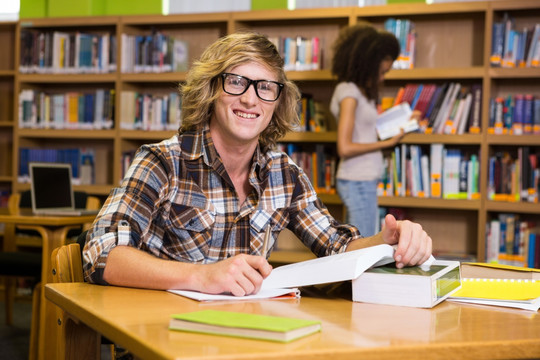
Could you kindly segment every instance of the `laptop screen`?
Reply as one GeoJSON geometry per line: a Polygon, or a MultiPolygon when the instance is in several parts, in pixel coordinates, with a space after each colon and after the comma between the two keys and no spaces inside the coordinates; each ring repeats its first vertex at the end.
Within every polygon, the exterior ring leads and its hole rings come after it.
{"type": "Polygon", "coordinates": [[[33,210],[52,209],[73,209],[73,195],[71,185],[71,168],[69,164],[37,163],[30,163],[30,170],[32,185],[32,200],[33,210]]]}

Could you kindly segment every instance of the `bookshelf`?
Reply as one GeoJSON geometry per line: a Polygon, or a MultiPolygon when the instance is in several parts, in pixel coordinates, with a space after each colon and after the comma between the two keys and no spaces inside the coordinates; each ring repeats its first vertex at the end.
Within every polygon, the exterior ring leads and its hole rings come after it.
{"type": "MultiPolygon", "coordinates": [[[[147,131],[142,129],[127,130],[120,126],[124,113],[121,94],[126,91],[163,95],[176,89],[186,76],[185,72],[154,73],[121,71],[125,55],[121,50],[126,36],[148,36],[160,32],[188,42],[188,64],[197,58],[205,47],[221,36],[245,29],[255,30],[273,37],[297,36],[321,38],[321,69],[308,71],[288,71],[288,77],[297,83],[301,90],[327,106],[336,83],[330,72],[331,46],[341,28],[362,21],[368,21],[380,29],[389,17],[410,19],[415,23],[417,34],[417,55],[415,69],[391,70],[387,75],[381,96],[394,96],[399,88],[407,84],[459,82],[467,86],[479,83],[483,88],[481,130],[480,134],[444,135],[407,134],[401,143],[428,147],[435,142],[449,147],[466,149],[478,153],[480,161],[480,200],[453,200],[405,197],[380,197],[380,206],[402,208],[414,220],[422,223],[433,237],[435,250],[450,253],[462,253],[474,255],[481,261],[485,259],[486,223],[500,213],[511,212],[520,214],[529,221],[540,222],[540,205],[536,203],[513,203],[488,200],[486,191],[488,180],[488,157],[500,148],[514,150],[523,146],[539,149],[539,136],[492,135],[487,133],[490,97],[524,92],[540,95],[538,68],[492,68],[489,62],[493,21],[499,21],[506,11],[513,16],[518,26],[530,26],[540,21],[540,3],[535,0],[502,0],[430,4],[399,4],[384,6],[290,10],[274,10],[161,16],[157,15],[108,17],[29,19],[0,25],[0,37],[12,45],[13,53],[0,55],[0,96],[0,115],[0,143],[8,150],[0,149],[0,154],[9,153],[8,159],[0,158],[0,187],[15,191],[27,190],[28,184],[18,182],[19,147],[50,147],[54,148],[87,147],[96,150],[96,164],[99,174],[94,185],[80,185],[75,188],[104,198],[122,177],[121,165],[123,157],[143,144],[173,136],[174,130],[147,131]],[[41,74],[18,72],[20,37],[23,30],[108,33],[116,36],[116,70],[107,73],[41,74]],[[43,129],[19,128],[17,115],[19,90],[32,89],[57,93],[81,90],[93,91],[100,88],[114,90],[114,128],[97,130],[43,129]]],[[[330,121],[327,132],[300,132],[287,134],[282,141],[309,149],[320,143],[332,147],[336,140],[336,122],[330,121]]],[[[343,218],[344,210],[338,195],[321,193],[321,198],[337,218],[343,218]]],[[[280,262],[294,261],[308,256],[297,248],[272,254],[280,262]]]]}
{"type": "Polygon", "coordinates": [[[0,41],[9,51],[3,51],[0,55],[0,204],[7,207],[7,198],[12,189],[14,178],[13,168],[15,143],[15,130],[14,122],[16,111],[14,94],[16,94],[17,79],[16,65],[17,61],[18,45],[16,39],[18,28],[18,22],[4,22],[0,24],[0,41]]]}

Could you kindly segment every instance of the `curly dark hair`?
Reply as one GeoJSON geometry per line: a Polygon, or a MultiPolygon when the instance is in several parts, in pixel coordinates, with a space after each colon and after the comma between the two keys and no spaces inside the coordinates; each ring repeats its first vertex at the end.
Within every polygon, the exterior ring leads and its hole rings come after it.
{"type": "Polygon", "coordinates": [[[371,100],[378,100],[378,86],[379,70],[381,62],[386,59],[396,60],[400,52],[400,46],[398,41],[394,35],[386,31],[379,31],[372,26],[366,23],[361,23],[356,25],[347,27],[342,29],[333,47],[333,54],[332,73],[336,75],[339,82],[352,82],[365,91],[366,97],[371,100]]]}

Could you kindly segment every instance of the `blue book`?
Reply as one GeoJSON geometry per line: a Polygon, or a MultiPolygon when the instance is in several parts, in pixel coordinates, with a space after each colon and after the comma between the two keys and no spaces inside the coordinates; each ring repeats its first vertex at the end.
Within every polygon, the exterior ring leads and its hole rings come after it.
{"type": "Polygon", "coordinates": [[[504,112],[503,117],[504,128],[506,128],[509,132],[512,127],[513,123],[513,112],[514,108],[513,103],[513,99],[511,95],[509,95],[506,99],[505,101],[504,108],[507,112],[504,112]]]}
{"type": "Polygon", "coordinates": [[[534,107],[533,114],[533,130],[534,134],[540,134],[540,98],[536,98],[535,100],[534,98],[534,104],[533,109],[534,107]]]}
{"type": "Polygon", "coordinates": [[[536,240],[536,234],[532,232],[529,233],[528,244],[527,265],[528,267],[533,268],[535,267],[536,245],[537,247],[536,240]]]}
{"type": "Polygon", "coordinates": [[[493,24],[491,47],[490,65],[494,67],[501,67],[501,60],[503,55],[504,41],[504,24],[501,22],[497,22],[493,24]]]}
{"type": "Polygon", "coordinates": [[[520,135],[523,133],[524,115],[524,96],[521,94],[516,94],[514,98],[513,124],[514,132],[515,135],[520,135]]]}
{"type": "Polygon", "coordinates": [[[523,130],[525,134],[531,134],[533,131],[533,126],[534,96],[530,94],[526,94],[524,97],[523,112],[523,130]]]}
{"type": "Polygon", "coordinates": [[[500,223],[500,232],[499,253],[501,254],[506,254],[507,250],[506,246],[507,232],[507,214],[501,214],[499,215],[500,223]]]}

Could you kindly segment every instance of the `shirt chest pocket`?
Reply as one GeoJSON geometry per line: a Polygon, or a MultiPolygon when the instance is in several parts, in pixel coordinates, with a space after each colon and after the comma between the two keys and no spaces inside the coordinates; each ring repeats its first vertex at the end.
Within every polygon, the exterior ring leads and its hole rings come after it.
{"type": "Polygon", "coordinates": [[[170,209],[169,218],[174,235],[169,237],[175,254],[175,259],[178,255],[182,259],[194,262],[201,262],[207,257],[209,250],[215,223],[216,213],[210,208],[201,208],[188,204],[173,204],[170,209]]]}
{"type": "Polygon", "coordinates": [[[170,219],[174,227],[188,231],[201,232],[213,227],[215,220],[215,212],[207,209],[202,209],[188,205],[183,205],[175,204],[171,206],[170,219]]]}
{"type": "Polygon", "coordinates": [[[269,226],[271,229],[271,236],[268,246],[269,253],[272,248],[281,231],[286,227],[289,221],[286,210],[282,209],[258,209],[251,214],[250,223],[251,236],[260,240],[257,242],[252,241],[250,245],[252,254],[262,253],[262,247],[266,230],[269,226]]]}

